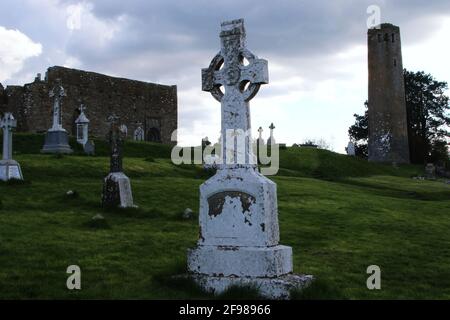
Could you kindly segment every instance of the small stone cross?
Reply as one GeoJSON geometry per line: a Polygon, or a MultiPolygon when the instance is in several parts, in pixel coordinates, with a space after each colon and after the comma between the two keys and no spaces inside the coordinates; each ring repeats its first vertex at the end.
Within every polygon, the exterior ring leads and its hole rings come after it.
{"type": "Polygon", "coordinates": [[[83,114],[84,112],[87,108],[86,107],[84,104],[80,104],[79,110],[81,115],[82,112],[83,114]]]}
{"type": "Polygon", "coordinates": [[[259,140],[262,141],[262,136],[263,128],[261,127],[260,126],[258,130],[259,136],[259,140]]]}
{"type": "Polygon", "coordinates": [[[274,124],[272,122],[270,126],[269,125],[270,133],[271,138],[273,135],[273,131],[275,128],[274,124]]]}

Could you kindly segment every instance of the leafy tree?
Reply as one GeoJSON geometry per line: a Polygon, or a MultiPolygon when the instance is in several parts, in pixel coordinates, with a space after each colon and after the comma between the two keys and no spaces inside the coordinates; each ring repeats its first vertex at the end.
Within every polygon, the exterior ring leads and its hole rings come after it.
{"type": "Polygon", "coordinates": [[[354,140],[355,148],[355,152],[356,156],[358,156],[366,158],[368,155],[368,149],[367,142],[369,133],[368,132],[368,100],[364,103],[365,105],[365,111],[364,115],[354,114],[355,120],[355,124],[350,127],[348,132],[350,137],[353,142],[354,140]]]}
{"type": "MultiPolygon", "coordinates": [[[[449,161],[447,138],[450,138],[450,134],[448,130],[450,123],[449,110],[450,112],[449,99],[443,92],[448,88],[446,82],[437,81],[429,74],[422,72],[410,72],[405,69],[404,72],[408,130],[411,161],[414,163],[423,163],[429,161],[449,161]]],[[[364,115],[354,115],[356,123],[349,128],[349,135],[351,139],[355,141],[357,155],[367,156],[368,124],[368,119],[367,100],[365,104],[366,108],[364,115]]]]}
{"type": "Polygon", "coordinates": [[[446,160],[448,157],[447,150],[442,149],[442,145],[446,145],[446,138],[450,137],[448,127],[450,124],[450,118],[448,112],[450,110],[449,99],[444,93],[447,88],[447,83],[437,81],[429,74],[422,72],[412,72],[405,70],[404,74],[406,93],[406,99],[408,122],[408,133],[410,144],[410,149],[411,161],[414,163],[422,163],[428,161],[446,160]]]}

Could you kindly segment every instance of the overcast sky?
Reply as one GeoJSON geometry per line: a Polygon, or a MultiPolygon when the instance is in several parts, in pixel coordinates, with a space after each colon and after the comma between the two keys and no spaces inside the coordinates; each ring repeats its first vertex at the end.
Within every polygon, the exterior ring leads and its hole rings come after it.
{"type": "Polygon", "coordinates": [[[65,0],[1,0],[0,23],[0,81],[4,86],[32,82],[37,72],[44,74],[48,66],[59,65],[140,80],[178,86],[179,138],[181,145],[198,144],[202,137],[208,136],[212,142],[217,141],[220,128],[220,105],[207,93],[201,91],[200,69],[206,67],[220,48],[219,35],[221,21],[239,18],[245,18],[248,48],[255,54],[269,61],[269,84],[263,86],[251,103],[252,130],[255,137],[258,126],[264,127],[264,137],[268,136],[270,123],[274,121],[276,141],[290,145],[309,139],[325,139],[336,152],[343,152],[348,140],[347,129],[353,122],[353,113],[363,113],[363,103],[367,98],[367,51],[366,44],[368,5],[378,5],[381,10],[381,22],[390,22],[401,27],[404,67],[414,71],[423,70],[435,76],[438,80],[450,82],[450,0],[444,0],[332,0],[225,1],[203,0],[190,1],[170,0],[93,0],[89,1],[65,0]]]}

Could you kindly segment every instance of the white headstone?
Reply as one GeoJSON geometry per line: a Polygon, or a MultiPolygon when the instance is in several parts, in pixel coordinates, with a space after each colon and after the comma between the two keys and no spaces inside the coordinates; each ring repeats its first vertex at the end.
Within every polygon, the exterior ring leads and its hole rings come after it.
{"type": "Polygon", "coordinates": [[[346,149],[347,153],[347,155],[351,156],[355,156],[355,146],[353,142],[351,141],[349,141],[349,142],[346,149]]]}
{"type": "Polygon", "coordinates": [[[11,179],[15,179],[22,180],[23,178],[20,166],[18,162],[12,159],[12,130],[17,126],[17,122],[11,113],[6,112],[3,117],[0,121],[0,127],[3,131],[3,148],[2,159],[0,162],[0,180],[6,181],[11,179]]]}
{"type": "Polygon", "coordinates": [[[144,141],[145,139],[144,135],[144,131],[141,123],[137,123],[138,126],[137,127],[134,132],[133,139],[136,141],[144,141]]]}
{"type": "Polygon", "coordinates": [[[194,279],[204,288],[219,293],[225,290],[231,285],[241,285],[250,284],[258,286],[261,294],[270,298],[288,298],[290,289],[303,287],[311,281],[311,276],[292,276],[292,248],[279,244],[279,235],[276,184],[259,173],[250,143],[251,139],[249,102],[256,94],[261,84],[268,84],[268,74],[267,61],[256,57],[245,46],[245,33],[242,19],[222,23],[222,30],[220,35],[222,47],[207,69],[202,69],[202,89],[211,93],[215,99],[221,102],[222,118],[222,146],[223,164],[219,165],[216,174],[200,186],[200,235],[197,246],[188,252],[188,269],[194,279]],[[248,66],[242,63],[243,57],[249,61],[248,66]],[[224,86],[224,92],[220,91],[220,86],[224,86]],[[235,141],[244,141],[241,145],[235,141]]]}
{"type": "Polygon", "coordinates": [[[434,164],[432,163],[427,163],[426,167],[425,168],[425,178],[430,179],[435,179],[436,177],[436,168],[434,164]]]}
{"type": "Polygon", "coordinates": [[[17,122],[13,116],[12,113],[6,112],[0,122],[0,128],[3,129],[3,149],[2,158],[3,160],[7,160],[12,159],[12,129],[16,127],[17,126],[17,122]]]}
{"type": "Polygon", "coordinates": [[[126,125],[125,124],[121,124],[123,125],[120,125],[120,130],[124,136],[126,138],[128,134],[128,129],[126,125]]]}

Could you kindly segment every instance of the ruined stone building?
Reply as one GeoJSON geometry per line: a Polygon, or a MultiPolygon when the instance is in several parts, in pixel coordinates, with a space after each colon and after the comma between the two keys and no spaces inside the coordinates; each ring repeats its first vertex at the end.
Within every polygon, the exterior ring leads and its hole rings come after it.
{"type": "Polygon", "coordinates": [[[177,143],[171,141],[172,132],[177,129],[177,87],[113,77],[96,73],[56,66],[48,69],[44,80],[38,75],[34,82],[20,86],[8,86],[4,88],[0,85],[0,112],[12,112],[19,123],[16,131],[39,133],[45,132],[52,126],[52,101],[49,94],[57,79],[61,79],[61,83],[65,90],[67,96],[62,100],[63,126],[70,134],[76,135],[75,121],[80,113],[79,107],[82,102],[86,107],[85,114],[90,119],[89,130],[91,136],[102,138],[106,137],[109,127],[107,116],[113,113],[120,117],[120,123],[126,126],[128,139],[133,139],[133,133],[140,125],[144,130],[144,140],[169,144],[177,143]]]}
{"type": "Polygon", "coordinates": [[[400,28],[391,24],[381,24],[380,26],[368,30],[368,73],[369,77],[368,90],[369,135],[368,144],[369,161],[382,162],[410,163],[408,139],[407,118],[402,59],[400,28]]]}

